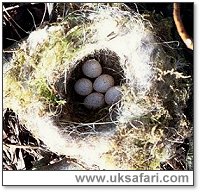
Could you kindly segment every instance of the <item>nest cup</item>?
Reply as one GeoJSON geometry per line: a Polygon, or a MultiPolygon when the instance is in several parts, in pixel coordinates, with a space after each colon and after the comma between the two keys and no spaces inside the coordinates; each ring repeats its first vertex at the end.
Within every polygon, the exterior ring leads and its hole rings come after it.
{"type": "MultiPolygon", "coordinates": [[[[105,105],[101,108],[94,110],[87,109],[83,104],[84,97],[77,94],[74,90],[74,85],[77,80],[84,77],[82,70],[82,66],[87,60],[94,59],[98,61],[101,64],[103,73],[111,75],[114,79],[116,85],[121,85],[123,82],[123,71],[120,65],[119,56],[114,52],[107,49],[103,49],[99,50],[95,50],[93,53],[86,55],[81,59],[75,62],[74,66],[71,70],[66,72],[62,74],[55,84],[55,88],[58,95],[67,101],[62,111],[57,120],[57,122],[65,121],[66,120],[71,122],[84,123],[89,123],[113,121],[117,118],[117,114],[114,109],[118,105],[113,106],[105,105]],[[66,78],[66,73],[68,74],[66,78]],[[113,111],[111,114],[111,110],[113,111]]],[[[101,125],[95,125],[96,129],[101,131],[101,125]]],[[[96,79],[89,79],[93,82],[96,79]]]]}

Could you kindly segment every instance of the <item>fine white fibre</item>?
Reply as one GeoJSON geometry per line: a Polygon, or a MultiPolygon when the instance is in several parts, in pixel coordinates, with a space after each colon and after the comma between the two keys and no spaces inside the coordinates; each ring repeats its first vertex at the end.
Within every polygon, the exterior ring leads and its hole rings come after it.
{"type": "Polygon", "coordinates": [[[33,134],[38,136],[47,146],[50,150],[60,155],[66,155],[79,160],[80,161],[85,162],[90,168],[94,165],[98,165],[99,168],[104,169],[107,167],[105,160],[102,157],[103,154],[109,150],[109,141],[111,138],[111,133],[109,134],[105,133],[100,135],[90,136],[83,138],[76,138],[72,137],[69,135],[65,135],[61,134],[60,130],[53,124],[52,120],[48,117],[39,117],[36,113],[34,117],[35,118],[30,118],[30,115],[27,115],[28,120],[27,126],[31,127],[31,131],[33,134]]]}
{"type": "Polygon", "coordinates": [[[148,91],[151,84],[150,81],[153,74],[151,57],[155,48],[155,42],[152,31],[149,29],[144,27],[144,22],[141,18],[137,17],[131,17],[130,13],[119,11],[117,17],[113,17],[112,12],[102,10],[102,14],[101,11],[95,20],[94,26],[93,26],[96,32],[93,38],[96,40],[99,45],[99,47],[104,48],[104,47],[117,53],[121,60],[120,63],[124,71],[124,75],[131,88],[132,87],[137,87],[139,93],[142,97],[148,91]],[[105,29],[105,25],[107,24],[106,33],[101,31],[105,29]],[[130,21],[125,21],[126,17],[128,17],[130,21]],[[113,34],[110,36],[108,35],[113,34]]]}

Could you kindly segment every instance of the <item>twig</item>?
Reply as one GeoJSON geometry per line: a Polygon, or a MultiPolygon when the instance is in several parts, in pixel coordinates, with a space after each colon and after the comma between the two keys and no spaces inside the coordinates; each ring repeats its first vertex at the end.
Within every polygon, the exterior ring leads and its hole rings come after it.
{"type": "Polygon", "coordinates": [[[5,11],[5,14],[13,21],[15,25],[27,34],[30,34],[22,28],[11,16],[8,12],[4,6],[3,7],[3,11],[5,11]]]}
{"type": "MultiPolygon", "coordinates": [[[[29,3],[25,3],[25,4],[23,2],[23,4],[9,7],[4,8],[3,11],[3,12],[8,11],[15,9],[17,9],[24,6],[26,4],[30,4],[29,3]]],[[[32,5],[36,4],[40,4],[38,3],[30,3],[32,5]]]]}
{"type": "Polygon", "coordinates": [[[30,14],[33,20],[33,23],[36,30],[37,28],[34,17],[30,10],[27,8],[27,10],[30,14]]]}
{"type": "Polygon", "coordinates": [[[18,50],[3,50],[3,53],[14,53],[18,50]]]}
{"type": "Polygon", "coordinates": [[[176,27],[179,34],[181,38],[185,44],[189,49],[193,50],[193,42],[191,38],[187,33],[184,27],[183,23],[181,19],[180,12],[180,4],[178,3],[173,3],[173,16],[176,27]]]}
{"type": "MultiPolygon", "coordinates": [[[[11,21],[5,16],[7,15],[3,15],[3,17],[10,25],[18,36],[20,39],[21,37],[17,30],[14,26],[15,25],[12,25],[11,21]]],[[[16,41],[15,39],[14,41],[16,41]]],[[[7,37],[7,39],[8,39],[8,38],[7,37]]]]}
{"type": "Polygon", "coordinates": [[[17,5],[16,6],[8,7],[3,9],[3,12],[8,11],[19,8],[21,6],[17,5]]]}
{"type": "Polygon", "coordinates": [[[39,28],[41,27],[44,21],[46,14],[47,8],[47,4],[45,2],[44,6],[45,4],[45,8],[42,19],[40,23],[39,28]]]}
{"type": "MultiPolygon", "coordinates": [[[[5,38],[5,39],[18,43],[21,41],[10,38],[5,38]]],[[[21,36],[20,37],[19,35],[20,39],[22,39],[21,36]]]]}
{"type": "Polygon", "coordinates": [[[20,149],[41,149],[44,150],[40,147],[27,145],[25,146],[21,145],[9,144],[8,144],[2,144],[7,147],[12,147],[20,149]]]}

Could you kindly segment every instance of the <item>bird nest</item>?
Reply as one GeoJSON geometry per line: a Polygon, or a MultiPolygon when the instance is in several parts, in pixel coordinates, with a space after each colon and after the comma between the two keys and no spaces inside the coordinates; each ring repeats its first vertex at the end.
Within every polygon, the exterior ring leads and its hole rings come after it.
{"type": "MultiPolygon", "coordinates": [[[[191,136],[191,125],[184,113],[184,109],[189,96],[190,84],[190,77],[180,72],[182,67],[177,65],[177,61],[180,56],[160,41],[151,23],[140,15],[136,13],[132,13],[115,8],[101,6],[90,12],[82,10],[82,15],[72,15],[64,22],[33,32],[16,53],[8,68],[4,71],[4,107],[12,108],[19,116],[21,120],[36,138],[40,138],[50,150],[58,154],[69,156],[84,162],[89,166],[97,165],[99,169],[135,169],[146,170],[165,169],[166,165],[174,156],[179,157],[179,163],[186,164],[186,154],[178,154],[177,149],[182,144],[191,136]],[[114,77],[116,85],[120,85],[122,90],[122,98],[118,103],[93,111],[86,109],[82,104],[82,98],[74,93],[74,84],[76,80],[82,77],[81,68],[84,62],[89,59],[95,59],[101,63],[104,72],[110,74],[114,77]],[[80,21],[71,30],[65,30],[75,18],[80,21]],[[93,150],[93,157],[88,155],[93,150]]],[[[179,165],[172,169],[181,169],[179,165]]]]}

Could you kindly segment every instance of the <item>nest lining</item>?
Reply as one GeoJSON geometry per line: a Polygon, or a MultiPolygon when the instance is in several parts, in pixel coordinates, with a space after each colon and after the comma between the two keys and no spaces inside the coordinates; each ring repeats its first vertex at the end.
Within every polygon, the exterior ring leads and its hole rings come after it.
{"type": "MultiPolygon", "coordinates": [[[[103,73],[111,75],[114,79],[116,85],[122,85],[124,81],[124,77],[123,70],[120,65],[119,57],[116,53],[110,50],[106,49],[102,49],[100,50],[96,50],[92,53],[85,56],[74,64],[74,68],[69,72],[67,72],[67,78],[65,78],[65,73],[59,78],[55,84],[55,89],[57,90],[57,94],[61,97],[66,100],[65,106],[63,106],[61,114],[57,118],[56,122],[65,122],[67,121],[71,123],[84,124],[90,123],[94,123],[95,127],[95,131],[105,130],[101,124],[101,123],[106,124],[106,122],[110,122],[109,125],[109,130],[116,126],[111,121],[115,121],[118,115],[115,109],[118,106],[105,106],[102,108],[94,110],[90,110],[86,108],[83,104],[83,97],[75,93],[74,89],[74,85],[77,80],[83,77],[82,70],[82,66],[87,60],[92,59],[96,59],[101,65],[103,69],[103,73]]],[[[88,130],[88,125],[84,129],[83,127],[78,131],[82,132],[88,130]]],[[[89,80],[94,81],[94,78],[89,80]]],[[[119,103],[116,105],[120,105],[119,103]]]]}

